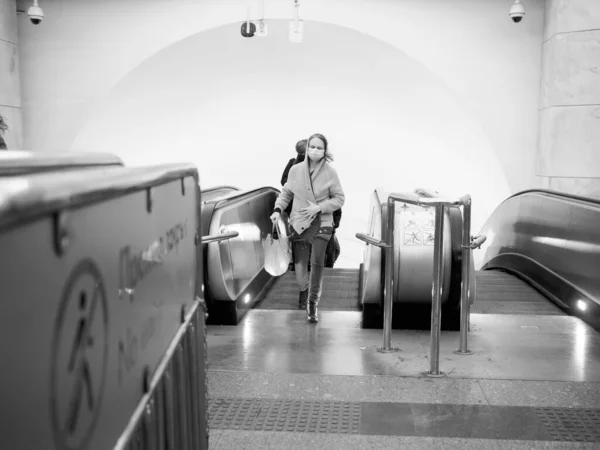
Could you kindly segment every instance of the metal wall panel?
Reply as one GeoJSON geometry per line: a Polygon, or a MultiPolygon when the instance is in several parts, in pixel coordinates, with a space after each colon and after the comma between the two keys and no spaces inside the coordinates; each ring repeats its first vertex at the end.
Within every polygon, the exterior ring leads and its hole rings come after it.
{"type": "Polygon", "coordinates": [[[162,166],[151,168],[120,168],[31,175],[0,180],[0,275],[1,297],[0,330],[2,370],[2,442],[10,449],[67,448],[105,449],[113,447],[143,395],[145,383],[151,378],[182,323],[182,312],[195,304],[196,251],[194,241],[197,228],[197,171],[192,166],[162,166]]]}

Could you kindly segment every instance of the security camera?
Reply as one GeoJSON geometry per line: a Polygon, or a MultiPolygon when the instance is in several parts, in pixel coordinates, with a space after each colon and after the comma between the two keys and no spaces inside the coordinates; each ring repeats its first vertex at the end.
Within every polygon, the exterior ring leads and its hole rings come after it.
{"type": "Polygon", "coordinates": [[[522,2],[519,0],[515,0],[515,2],[511,7],[509,11],[509,16],[514,23],[518,23],[521,22],[525,14],[525,10],[524,5],[520,3],[522,2]]]}
{"type": "Polygon", "coordinates": [[[241,24],[241,34],[243,37],[250,38],[254,36],[256,32],[256,25],[252,22],[248,21],[241,24]]]}
{"type": "Polygon", "coordinates": [[[44,18],[44,14],[42,9],[40,8],[38,4],[38,0],[34,0],[34,2],[32,6],[28,9],[27,13],[30,20],[34,25],[38,25],[42,22],[44,18]]]}

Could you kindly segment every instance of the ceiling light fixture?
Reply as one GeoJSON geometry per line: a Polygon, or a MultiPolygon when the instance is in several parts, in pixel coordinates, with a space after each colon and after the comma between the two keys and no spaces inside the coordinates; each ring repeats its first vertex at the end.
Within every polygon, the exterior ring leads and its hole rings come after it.
{"type": "Polygon", "coordinates": [[[264,20],[264,0],[260,0],[260,19],[258,22],[258,31],[256,32],[256,36],[262,37],[266,37],[268,34],[267,24],[264,20]]]}
{"type": "Polygon", "coordinates": [[[294,0],[294,19],[290,23],[290,27],[289,38],[292,43],[301,43],[303,40],[303,21],[299,19],[298,13],[299,9],[299,0],[294,0]]]}

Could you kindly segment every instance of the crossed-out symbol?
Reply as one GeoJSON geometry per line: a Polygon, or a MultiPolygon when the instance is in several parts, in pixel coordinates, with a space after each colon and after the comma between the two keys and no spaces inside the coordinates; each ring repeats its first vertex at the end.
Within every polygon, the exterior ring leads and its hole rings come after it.
{"type": "Polygon", "coordinates": [[[108,358],[108,307],[105,287],[99,270],[92,260],[85,259],[74,268],[68,279],[63,293],[55,326],[52,351],[51,398],[52,423],[56,445],[58,449],[80,449],[86,447],[93,434],[100,412],[108,358]]]}
{"type": "Polygon", "coordinates": [[[407,235],[406,243],[412,243],[416,244],[420,242],[420,237],[418,232],[408,232],[407,235]]]}

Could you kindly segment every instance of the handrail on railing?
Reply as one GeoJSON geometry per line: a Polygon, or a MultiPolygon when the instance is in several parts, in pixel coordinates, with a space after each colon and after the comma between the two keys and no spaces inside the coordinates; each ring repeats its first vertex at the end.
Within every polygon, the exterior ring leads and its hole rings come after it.
{"type": "Polygon", "coordinates": [[[386,235],[383,240],[378,240],[363,233],[357,233],[355,237],[369,244],[385,249],[384,319],[383,328],[383,345],[377,350],[383,353],[397,351],[391,344],[391,333],[393,302],[394,246],[395,202],[399,202],[411,204],[423,207],[435,207],[434,265],[432,303],[430,358],[430,369],[427,374],[435,377],[444,375],[439,369],[439,342],[441,323],[441,305],[443,269],[443,231],[445,208],[449,206],[463,206],[462,253],[462,272],[460,326],[460,348],[455,353],[464,355],[473,353],[468,349],[467,338],[469,311],[469,304],[468,291],[470,283],[470,266],[471,252],[474,248],[478,248],[487,240],[485,236],[471,237],[471,196],[467,194],[457,199],[438,198],[434,197],[424,198],[409,194],[390,193],[387,200],[387,220],[386,235]]]}
{"type": "Polygon", "coordinates": [[[485,235],[479,235],[475,237],[471,237],[471,242],[469,246],[467,246],[467,248],[474,249],[480,248],[483,243],[488,239],[485,235]]]}
{"type": "Polygon", "coordinates": [[[236,231],[229,231],[227,232],[223,232],[219,234],[212,235],[202,236],[201,241],[202,244],[204,244],[212,242],[218,242],[236,237],[240,234],[236,231]]]}
{"type": "Polygon", "coordinates": [[[384,241],[376,239],[371,236],[366,234],[367,233],[356,233],[356,237],[361,240],[362,240],[368,244],[374,245],[381,248],[385,248],[389,246],[384,242],[384,241]]]}
{"type": "Polygon", "coordinates": [[[203,302],[196,300],[191,306],[188,312],[182,318],[182,323],[153,374],[150,368],[146,369],[144,380],[144,393],[128,424],[112,450],[131,450],[139,448],[161,448],[165,443],[168,448],[186,449],[201,448],[208,434],[205,423],[201,423],[202,411],[206,408],[205,399],[201,394],[200,382],[203,364],[199,357],[203,354],[201,349],[203,328],[200,322],[204,320],[204,309],[203,302]]]}

